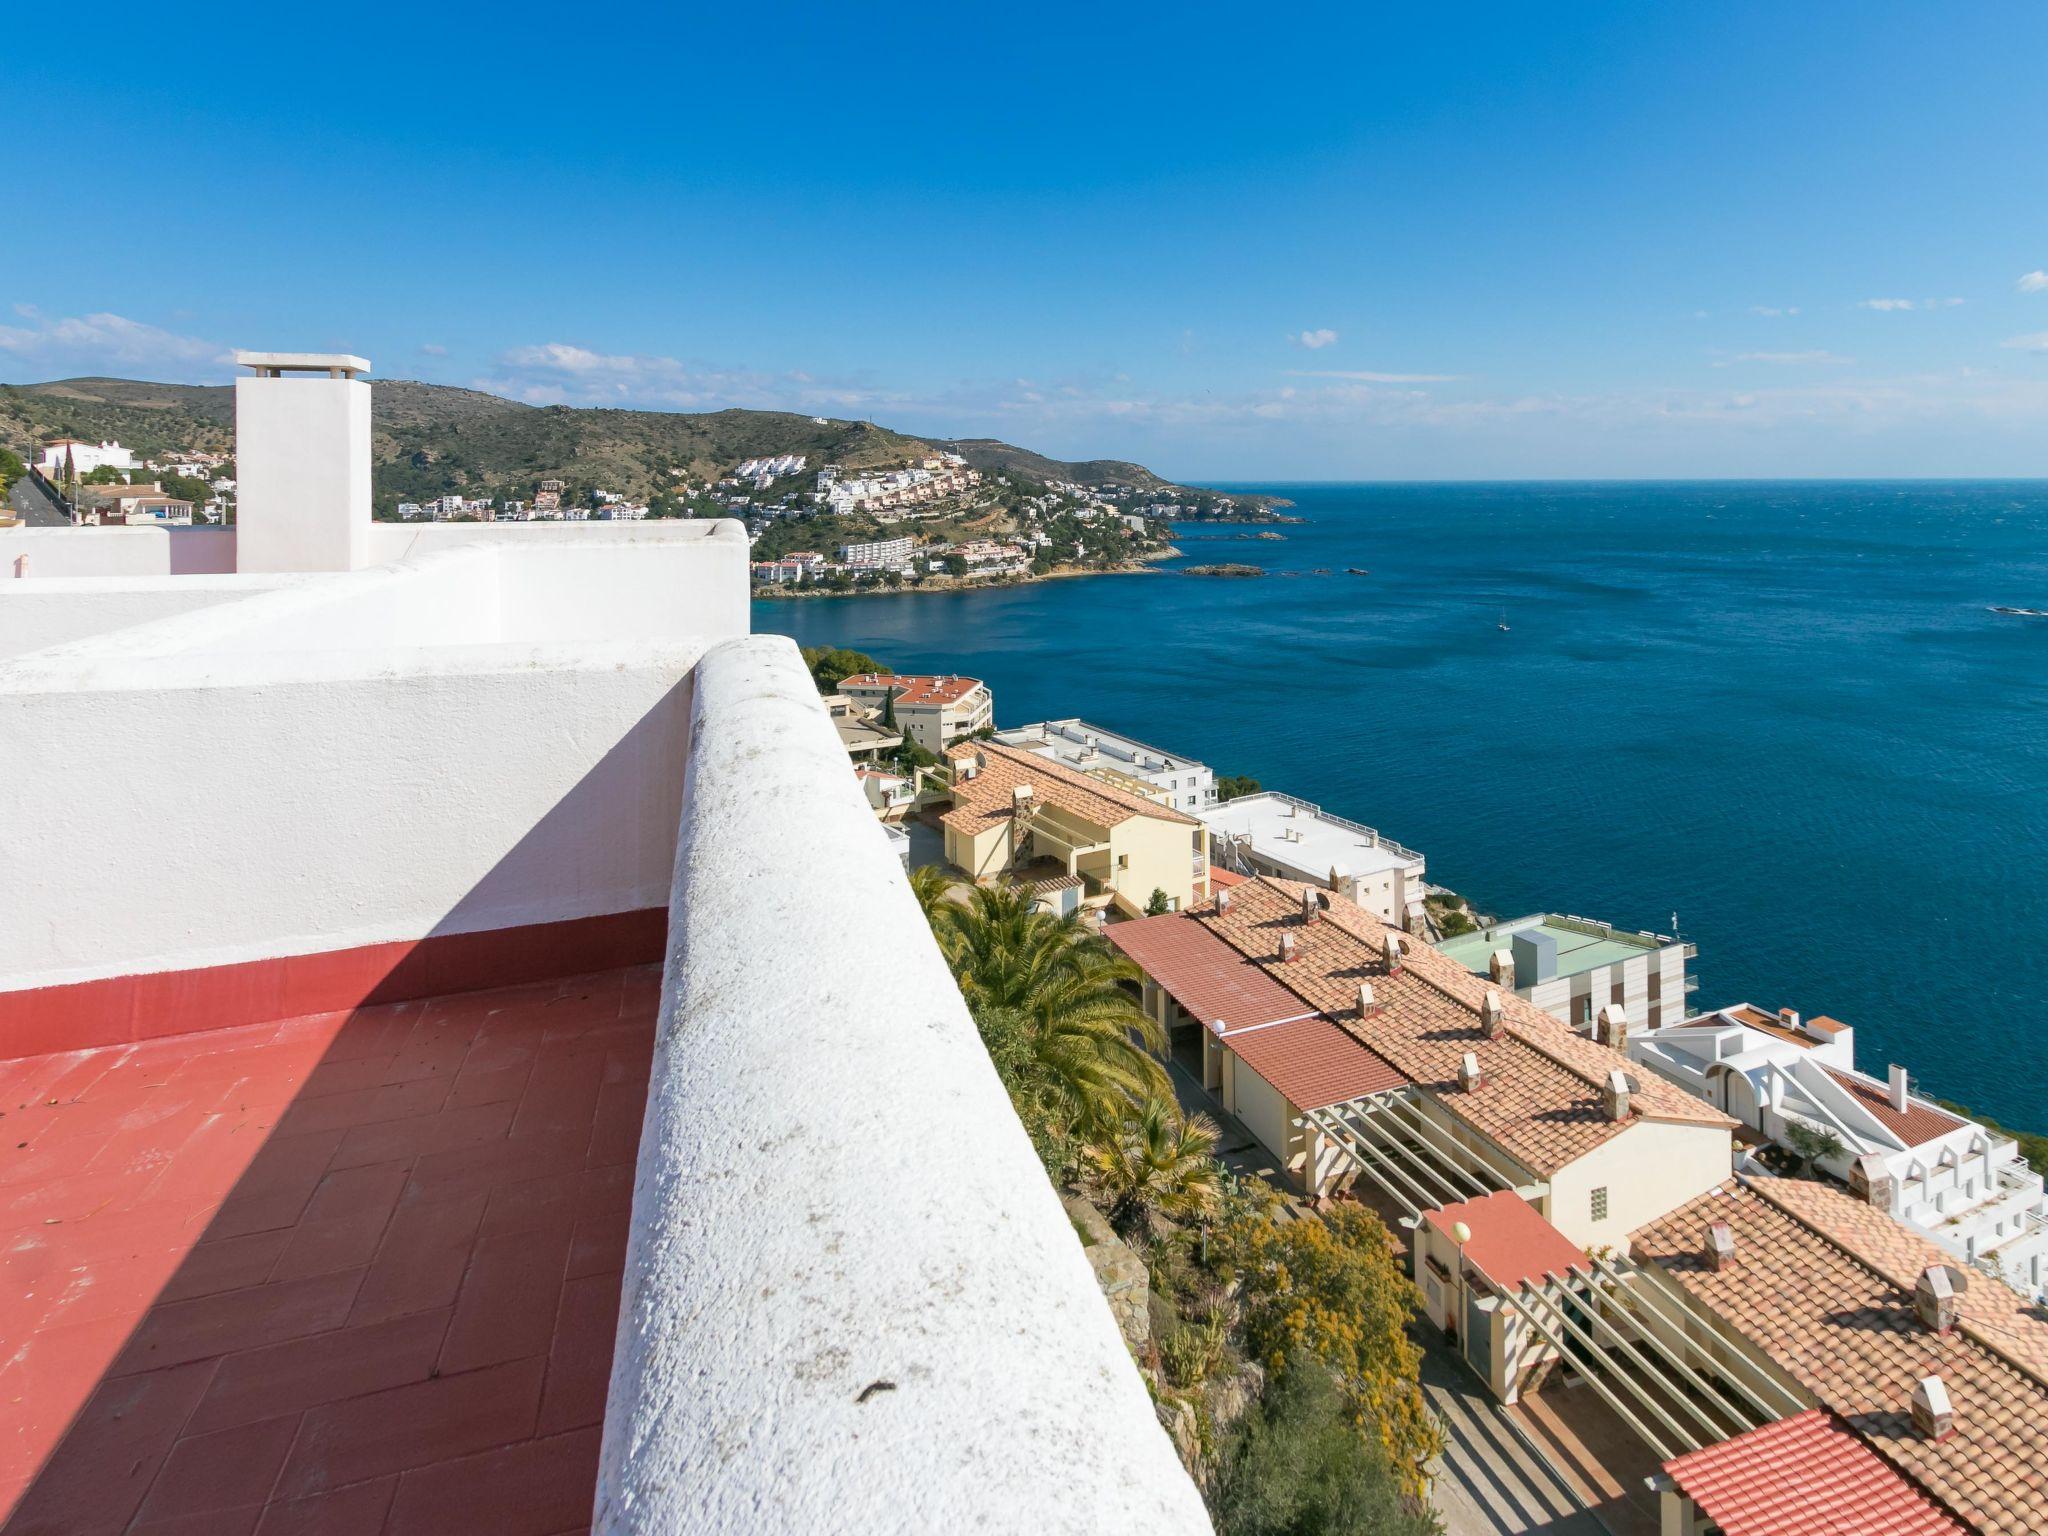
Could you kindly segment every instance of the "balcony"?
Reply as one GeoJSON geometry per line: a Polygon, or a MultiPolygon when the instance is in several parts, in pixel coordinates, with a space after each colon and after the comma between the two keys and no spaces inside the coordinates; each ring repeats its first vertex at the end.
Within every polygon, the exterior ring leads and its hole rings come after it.
{"type": "Polygon", "coordinates": [[[0,584],[0,635],[30,641],[47,621],[69,642],[0,661],[0,752],[28,921],[0,929],[4,1109],[0,1511],[10,1533],[204,1529],[779,1531],[797,1527],[1198,1532],[1208,1527],[1099,1292],[791,643],[745,636],[744,542],[728,524],[583,541],[588,530],[519,525],[360,572],[0,584]],[[86,769],[116,770],[120,795],[78,797],[86,769]]]}

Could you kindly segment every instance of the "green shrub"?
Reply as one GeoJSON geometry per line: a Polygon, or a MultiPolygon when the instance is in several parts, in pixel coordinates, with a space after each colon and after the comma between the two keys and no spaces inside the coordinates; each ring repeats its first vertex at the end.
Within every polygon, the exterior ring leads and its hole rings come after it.
{"type": "Polygon", "coordinates": [[[1218,1536],[1438,1536],[1442,1529],[1435,1516],[1402,1489],[1402,1480],[1375,1439],[1361,1435],[1353,1425],[1351,1405],[1329,1373],[1311,1361],[1284,1373],[1222,1451],[1211,1509],[1218,1536]]]}

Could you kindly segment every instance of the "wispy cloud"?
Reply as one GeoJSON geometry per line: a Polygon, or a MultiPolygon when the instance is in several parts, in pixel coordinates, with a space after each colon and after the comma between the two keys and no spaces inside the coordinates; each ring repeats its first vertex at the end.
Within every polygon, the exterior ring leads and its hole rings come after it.
{"type": "Polygon", "coordinates": [[[1750,307],[1749,313],[1758,317],[1774,318],[1796,316],[1801,312],[1798,306],[1774,306],[1756,305],[1750,307]]]}
{"type": "Polygon", "coordinates": [[[441,357],[447,355],[448,349],[445,345],[434,343],[422,343],[418,349],[421,354],[434,357],[441,357]]]}
{"type": "Polygon", "coordinates": [[[2048,291],[2048,270],[2037,269],[2023,275],[2017,280],[2016,287],[2019,292],[2030,294],[2048,291]]]}
{"type": "Polygon", "coordinates": [[[2048,331],[2013,336],[2000,344],[2003,348],[2037,352],[2048,352],[2048,331]]]}
{"type": "Polygon", "coordinates": [[[1958,297],[1917,299],[1900,298],[1876,298],[1859,301],[1857,307],[1883,312],[1893,312],[1949,308],[1963,304],[1964,300],[1958,297]]]}
{"type": "Polygon", "coordinates": [[[1303,330],[1293,338],[1299,346],[1312,350],[1320,350],[1336,343],[1339,338],[1337,331],[1327,328],[1303,330]]]}
{"type": "Polygon", "coordinates": [[[911,405],[916,397],[857,381],[821,379],[798,370],[777,373],[696,363],[665,355],[604,353],[570,343],[550,342],[512,348],[499,355],[494,373],[474,380],[474,387],[535,404],[611,405],[696,410],[731,406],[812,412],[825,408],[862,412],[882,407],[911,405]]]}
{"type": "Polygon", "coordinates": [[[1394,384],[1437,383],[1459,381],[1463,375],[1427,373],[1405,373],[1350,370],[1286,370],[1289,377],[1328,379],[1367,383],[1394,384]]]}
{"type": "Polygon", "coordinates": [[[1854,359],[1824,350],[1807,350],[1803,351],[1755,351],[1742,353],[1715,361],[1713,366],[1724,367],[1740,364],[1813,365],[1841,366],[1851,364],[1854,359]]]}
{"type": "Polygon", "coordinates": [[[20,358],[60,362],[67,367],[118,367],[181,371],[232,363],[232,352],[215,341],[182,334],[107,311],[65,318],[45,315],[33,305],[18,303],[12,307],[24,325],[0,325],[0,351],[20,358]]]}

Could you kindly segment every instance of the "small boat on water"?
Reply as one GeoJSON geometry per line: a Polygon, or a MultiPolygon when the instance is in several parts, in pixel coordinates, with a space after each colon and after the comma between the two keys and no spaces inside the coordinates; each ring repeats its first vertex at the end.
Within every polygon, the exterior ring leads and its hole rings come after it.
{"type": "Polygon", "coordinates": [[[1502,632],[1508,632],[1510,627],[1505,618],[1505,611],[1503,608],[1497,625],[1497,629],[1502,632]]]}
{"type": "Polygon", "coordinates": [[[1993,605],[1987,610],[1999,615],[2037,618],[2048,618],[2048,610],[2000,605],[1993,605]]]}

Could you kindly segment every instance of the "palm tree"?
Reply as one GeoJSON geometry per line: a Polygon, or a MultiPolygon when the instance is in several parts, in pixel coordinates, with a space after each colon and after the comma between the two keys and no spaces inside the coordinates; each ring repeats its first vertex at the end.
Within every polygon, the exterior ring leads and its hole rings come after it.
{"type": "Polygon", "coordinates": [[[950,924],[941,924],[945,909],[950,906],[949,893],[956,879],[943,864],[921,865],[909,872],[909,885],[927,922],[931,926],[943,949],[949,934],[941,929],[950,930],[950,924]]]}
{"type": "Polygon", "coordinates": [[[1083,1152],[1093,1186],[1106,1204],[1109,1221],[1124,1235],[1145,1238],[1156,1215],[1178,1220],[1210,1214],[1217,1208],[1221,1191],[1221,1170],[1212,1155],[1217,1138],[1217,1127],[1203,1115],[1184,1116],[1170,1098],[1149,1096],[1135,1114],[1093,1136],[1083,1152]]]}
{"type": "Polygon", "coordinates": [[[965,906],[950,905],[934,922],[967,1004],[1014,1092],[1025,1092],[1067,1126],[1112,1123],[1135,1101],[1168,1091],[1164,1070],[1148,1052],[1164,1049],[1164,1029],[1135,1005],[1124,984],[1140,978],[1137,968],[1073,915],[1058,917],[1037,908],[1026,891],[978,886],[965,906]]]}

